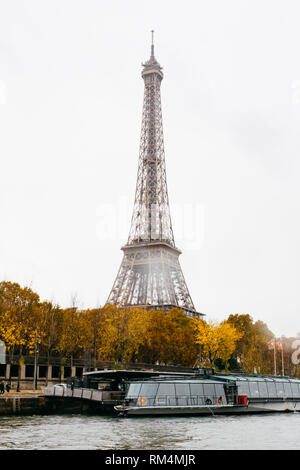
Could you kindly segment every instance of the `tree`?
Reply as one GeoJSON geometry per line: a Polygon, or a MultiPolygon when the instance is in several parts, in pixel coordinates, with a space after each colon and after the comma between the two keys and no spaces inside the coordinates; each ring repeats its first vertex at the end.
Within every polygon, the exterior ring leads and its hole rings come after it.
{"type": "Polygon", "coordinates": [[[102,310],[101,333],[98,350],[98,354],[102,359],[111,360],[118,362],[130,362],[135,360],[139,355],[139,350],[145,339],[147,328],[147,311],[137,308],[121,308],[111,305],[106,305],[102,310]]]}
{"type": "Polygon", "coordinates": [[[78,311],[76,307],[72,307],[63,310],[62,315],[61,330],[58,338],[57,349],[58,351],[67,357],[70,357],[71,361],[71,366],[73,365],[73,361],[74,355],[79,355],[85,349],[87,331],[85,325],[85,320],[82,314],[78,311]]]}
{"type": "Polygon", "coordinates": [[[172,308],[168,313],[170,324],[170,331],[169,358],[169,362],[173,364],[179,364],[183,366],[193,366],[199,355],[199,349],[195,341],[195,335],[194,324],[191,318],[188,317],[183,310],[176,308],[172,308]]]}
{"type": "Polygon", "coordinates": [[[195,319],[196,343],[201,344],[203,356],[208,359],[211,367],[215,364],[216,359],[220,359],[226,363],[235,349],[236,344],[240,337],[240,333],[231,325],[227,322],[223,322],[219,324],[213,321],[205,322],[199,319],[195,319]]]}
{"type": "MultiPolygon", "coordinates": [[[[43,333],[40,343],[40,347],[47,356],[47,364],[50,365],[50,359],[52,354],[57,354],[60,340],[61,333],[63,328],[63,310],[57,305],[53,305],[52,302],[41,302],[40,307],[41,315],[43,319],[43,333]]],[[[48,384],[48,376],[46,379],[46,384],[48,384]]]]}
{"type": "Polygon", "coordinates": [[[241,315],[237,314],[231,314],[228,318],[228,323],[235,327],[241,335],[234,352],[234,356],[241,365],[245,372],[252,373],[255,371],[262,373],[273,373],[273,359],[272,352],[268,350],[268,343],[270,339],[274,338],[274,334],[269,330],[266,324],[261,321],[254,323],[252,317],[248,314],[241,315]]]}
{"type": "Polygon", "coordinates": [[[20,391],[21,367],[23,363],[23,351],[26,350],[30,352],[33,351],[38,338],[42,338],[43,332],[41,320],[39,296],[27,287],[22,288],[19,284],[8,282],[0,282],[0,309],[1,313],[0,332],[0,336],[5,343],[8,349],[18,349],[19,355],[19,371],[18,376],[17,391],[20,391]]]}
{"type": "Polygon", "coordinates": [[[103,324],[103,309],[99,308],[94,309],[88,309],[80,312],[83,317],[82,321],[84,322],[85,328],[85,357],[87,352],[92,353],[94,360],[94,367],[96,367],[96,361],[98,358],[98,351],[100,347],[101,341],[101,336],[103,324]]]}

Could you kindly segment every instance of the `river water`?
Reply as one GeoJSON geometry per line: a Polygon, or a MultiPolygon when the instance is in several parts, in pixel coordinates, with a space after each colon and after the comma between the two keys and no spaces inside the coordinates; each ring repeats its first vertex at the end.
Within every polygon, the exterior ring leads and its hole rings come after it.
{"type": "Polygon", "coordinates": [[[125,418],[102,416],[80,415],[56,415],[46,416],[0,417],[0,449],[120,449],[141,450],[139,449],[176,450],[221,449],[298,449],[300,440],[300,413],[282,414],[273,414],[238,416],[194,417],[155,417],[125,418]]]}

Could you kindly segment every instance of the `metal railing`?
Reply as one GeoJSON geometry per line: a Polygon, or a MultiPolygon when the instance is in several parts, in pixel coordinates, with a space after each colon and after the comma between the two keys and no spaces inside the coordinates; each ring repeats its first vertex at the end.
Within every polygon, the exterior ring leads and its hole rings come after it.
{"type": "Polygon", "coordinates": [[[249,403],[270,402],[274,403],[279,402],[279,403],[284,402],[300,402],[300,397],[283,396],[279,397],[262,397],[264,396],[258,397],[251,397],[251,395],[248,399],[249,403]]]}
{"type": "Polygon", "coordinates": [[[43,389],[44,396],[62,397],[75,398],[106,403],[113,403],[123,401],[125,393],[116,391],[104,391],[95,389],[83,388],[74,388],[56,385],[51,385],[43,389]]]}
{"type": "Polygon", "coordinates": [[[177,396],[165,396],[147,397],[131,398],[129,397],[125,399],[125,403],[127,403],[132,406],[159,406],[157,407],[167,406],[223,406],[228,404],[225,396],[209,396],[187,395],[179,395],[177,396]]]}
{"type": "MultiPolygon", "coordinates": [[[[114,368],[141,370],[150,369],[155,371],[176,372],[193,373],[198,369],[177,365],[160,365],[148,363],[117,363],[113,361],[97,360],[93,359],[85,359],[57,357],[53,356],[49,357],[41,355],[38,355],[37,360],[37,364],[41,366],[78,367],[80,367],[93,370],[95,368],[101,368],[116,369],[114,368]]],[[[6,363],[12,365],[19,365],[20,361],[20,356],[15,354],[15,355],[8,354],[6,359],[6,363]]],[[[24,365],[34,365],[34,355],[22,355],[22,361],[24,365]]]]}

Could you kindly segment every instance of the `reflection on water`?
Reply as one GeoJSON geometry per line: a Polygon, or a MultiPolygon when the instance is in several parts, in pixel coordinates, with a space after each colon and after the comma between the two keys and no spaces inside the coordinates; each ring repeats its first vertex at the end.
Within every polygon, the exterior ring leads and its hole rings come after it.
{"type": "Polygon", "coordinates": [[[124,418],[102,416],[70,415],[35,416],[25,417],[0,417],[0,449],[150,449],[176,450],[215,449],[298,449],[299,443],[300,412],[290,414],[271,414],[265,415],[202,417],[124,418]]]}

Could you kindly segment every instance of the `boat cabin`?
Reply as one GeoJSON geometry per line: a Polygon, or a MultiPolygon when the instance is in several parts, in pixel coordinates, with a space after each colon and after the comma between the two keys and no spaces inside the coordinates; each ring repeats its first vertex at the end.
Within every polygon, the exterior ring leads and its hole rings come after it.
{"type": "Polygon", "coordinates": [[[128,405],[137,406],[192,406],[213,405],[218,403],[227,404],[236,402],[237,390],[235,383],[222,382],[208,378],[202,379],[193,377],[185,378],[167,378],[153,378],[142,381],[132,381],[129,383],[128,390],[126,394],[126,401],[128,405]]]}
{"type": "Polygon", "coordinates": [[[178,413],[181,407],[182,412],[199,410],[204,412],[203,407],[211,407],[218,410],[222,408],[222,412],[228,412],[232,411],[241,412],[241,407],[252,407],[252,413],[262,410],[255,405],[263,403],[278,403],[275,407],[264,407],[263,410],[297,410],[300,406],[300,379],[285,377],[251,375],[207,374],[196,374],[185,377],[153,377],[145,379],[129,381],[124,403],[126,411],[140,408],[149,409],[149,413],[163,412],[164,407],[166,413],[174,412],[178,413]]]}
{"type": "Polygon", "coordinates": [[[214,376],[215,380],[219,380],[222,382],[234,382],[237,386],[239,396],[240,395],[246,395],[251,401],[265,399],[286,399],[300,401],[300,379],[287,377],[260,375],[240,375],[218,374],[214,376]]]}

